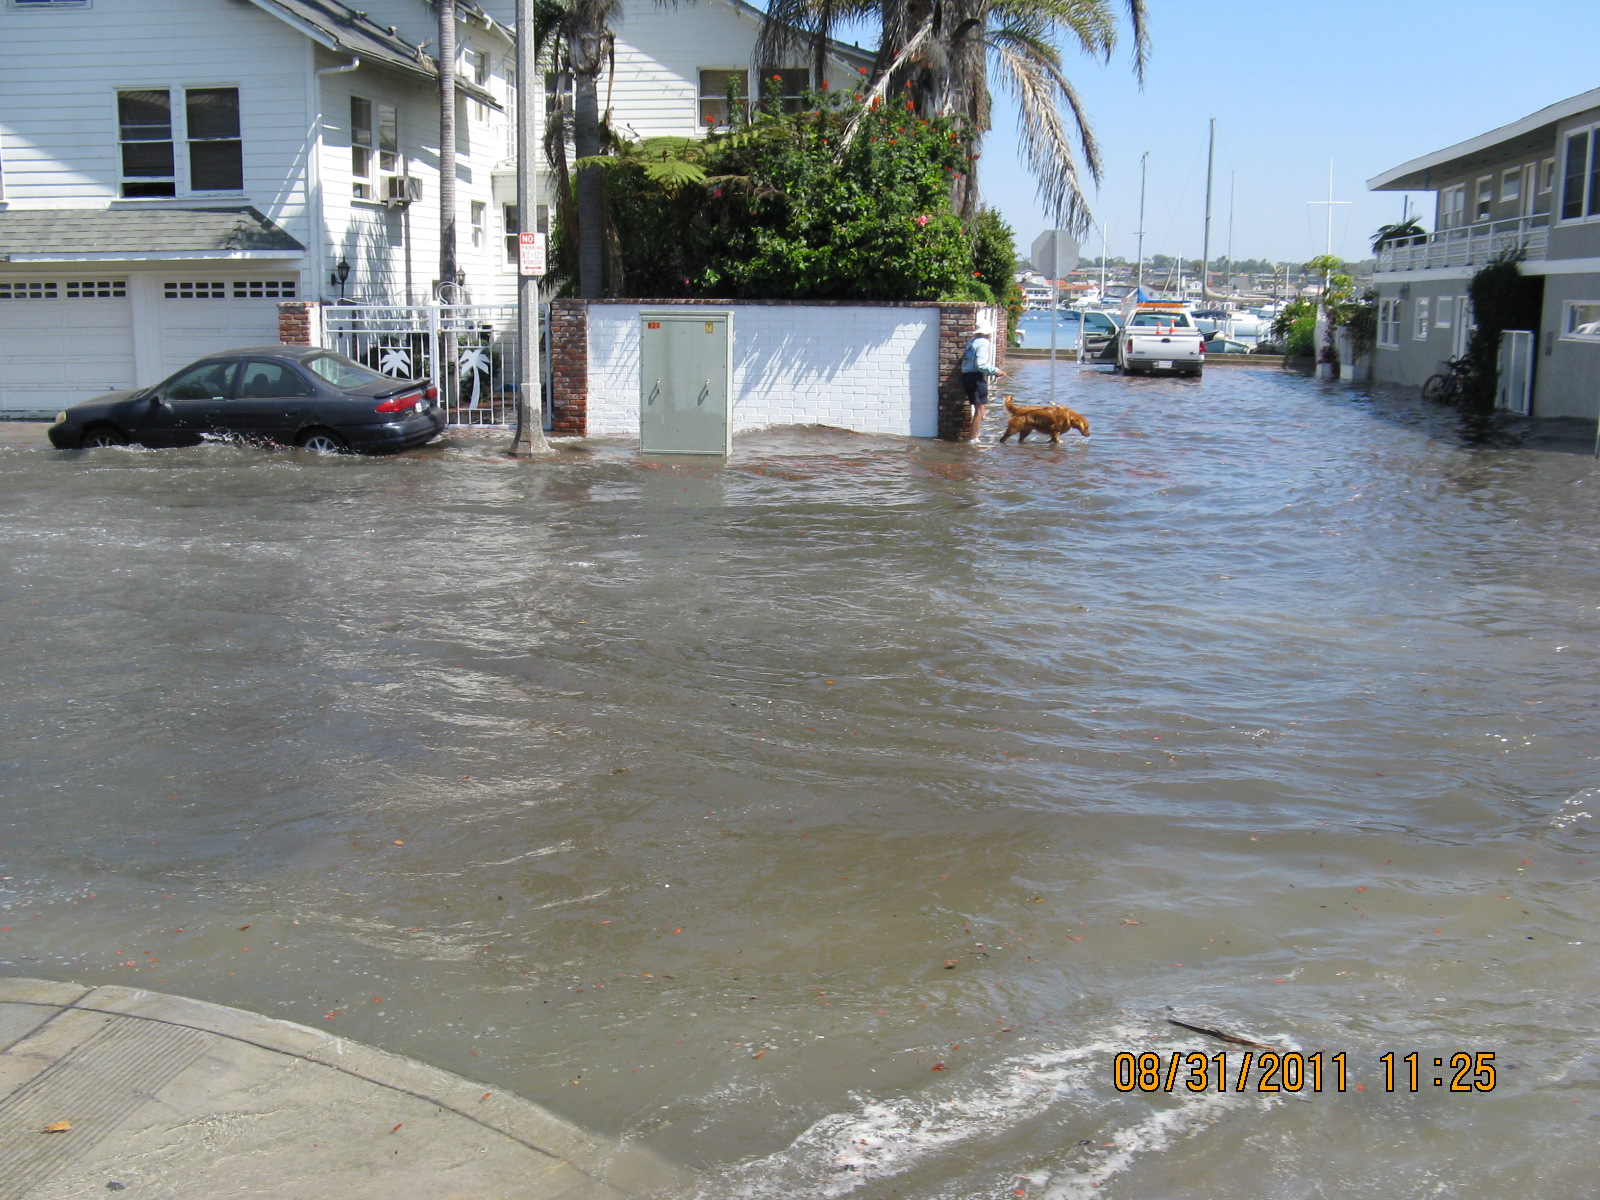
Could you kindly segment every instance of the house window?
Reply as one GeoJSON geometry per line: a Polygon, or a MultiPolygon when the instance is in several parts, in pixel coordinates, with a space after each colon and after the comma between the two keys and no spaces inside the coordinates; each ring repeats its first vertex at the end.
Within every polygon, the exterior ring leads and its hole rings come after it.
{"type": "Polygon", "coordinates": [[[124,197],[171,197],[176,195],[176,182],[170,92],[163,90],[127,90],[117,92],[122,181],[120,194],[124,197]]]}
{"type": "Polygon", "coordinates": [[[699,123],[705,127],[729,127],[735,119],[748,119],[748,73],[744,68],[733,69],[703,69],[699,71],[699,123]]]}
{"type": "Polygon", "coordinates": [[[1437,224],[1440,230],[1458,227],[1462,222],[1465,205],[1465,185],[1459,185],[1441,190],[1439,196],[1439,218],[1437,224]]]}
{"type": "Polygon", "coordinates": [[[808,68],[768,68],[761,70],[761,103],[763,111],[792,114],[802,111],[806,104],[805,94],[810,86],[810,73],[808,68]]]}
{"type": "Polygon", "coordinates": [[[232,285],[233,299],[295,299],[297,292],[297,281],[290,280],[264,280],[234,281],[232,285]]]}
{"type": "MultiPolygon", "coordinates": [[[[517,206],[513,204],[502,204],[502,215],[506,261],[514,264],[519,262],[519,240],[520,226],[517,206]]],[[[547,205],[540,204],[535,207],[535,232],[549,235],[549,209],[547,205]]]]}
{"type": "Polygon", "coordinates": [[[1474,222],[1489,221],[1492,211],[1494,181],[1492,176],[1484,176],[1477,181],[1476,202],[1474,209],[1474,222]]]}
{"type": "Polygon", "coordinates": [[[1426,297],[1421,297],[1416,300],[1416,308],[1414,330],[1414,340],[1427,340],[1429,333],[1430,300],[1426,297]]]}
{"type": "Polygon", "coordinates": [[[1562,336],[1564,340],[1600,341],[1600,301],[1568,301],[1565,305],[1565,317],[1562,336]]]}
{"type": "Polygon", "coordinates": [[[1511,168],[1502,173],[1500,192],[1500,202],[1511,202],[1520,200],[1520,186],[1522,174],[1521,168],[1511,168]]]}
{"type": "Polygon", "coordinates": [[[193,192],[238,191],[243,190],[242,145],[240,134],[239,92],[237,88],[192,88],[185,91],[186,128],[189,156],[189,188],[193,192]]]}
{"type": "Polygon", "coordinates": [[[370,200],[382,198],[375,189],[374,165],[380,175],[396,174],[399,170],[399,163],[396,108],[352,95],[351,100],[352,191],[352,198],[370,200]]]}
{"type": "Polygon", "coordinates": [[[1540,165],[1538,190],[1540,194],[1552,192],[1555,169],[1555,158],[1544,159],[1540,165]]]}
{"type": "Polygon", "coordinates": [[[556,112],[558,105],[563,106],[565,112],[570,115],[575,109],[575,77],[570,73],[547,73],[544,78],[545,84],[545,113],[547,118],[556,112]]]}
{"type": "Polygon", "coordinates": [[[1591,128],[1568,134],[1565,142],[1561,212],[1561,220],[1571,220],[1600,215],[1600,154],[1595,154],[1596,142],[1600,137],[1600,129],[1591,128]]]}
{"type": "Polygon", "coordinates": [[[486,203],[475,201],[470,203],[469,211],[470,215],[471,242],[474,247],[481,248],[486,244],[486,203]]]}
{"type": "Polygon", "coordinates": [[[0,284],[0,301],[8,300],[27,301],[54,300],[60,298],[57,284],[53,282],[14,282],[0,284]]]}
{"type": "Polygon", "coordinates": [[[64,284],[67,299],[106,299],[126,297],[126,280],[94,280],[68,281],[64,284]]]}
{"type": "Polygon", "coordinates": [[[1377,345],[1386,348],[1398,348],[1400,339],[1401,301],[1396,298],[1380,300],[1377,339],[1377,345]]]}
{"type": "MultiPolygon", "coordinates": [[[[489,79],[489,54],[481,50],[467,49],[463,55],[462,74],[478,87],[486,89],[489,79]]],[[[488,108],[483,102],[473,99],[471,103],[471,112],[474,119],[481,122],[486,121],[488,117],[488,108]]]]}
{"type": "Polygon", "coordinates": [[[1450,328],[1452,320],[1453,298],[1448,296],[1442,296],[1438,298],[1438,303],[1435,314],[1435,326],[1439,328],[1450,328]]]}

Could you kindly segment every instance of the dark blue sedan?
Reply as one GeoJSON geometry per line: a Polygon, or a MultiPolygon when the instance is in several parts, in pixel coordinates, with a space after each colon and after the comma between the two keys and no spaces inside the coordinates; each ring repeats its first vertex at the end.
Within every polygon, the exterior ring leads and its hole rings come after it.
{"type": "Polygon", "coordinates": [[[346,357],[318,347],[276,345],[231,350],[208,356],[186,367],[154,387],[102,395],[60,412],[47,434],[55,448],[70,449],[137,444],[149,447],[192,446],[206,440],[237,440],[269,443],[327,452],[395,453],[438,438],[447,423],[437,403],[437,390],[425,380],[398,380],[374,371],[346,357]]]}

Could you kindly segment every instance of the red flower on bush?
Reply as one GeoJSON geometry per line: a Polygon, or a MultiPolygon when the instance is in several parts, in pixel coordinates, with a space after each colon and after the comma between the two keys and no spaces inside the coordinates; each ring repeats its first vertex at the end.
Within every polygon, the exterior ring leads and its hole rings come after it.
{"type": "Polygon", "coordinates": [[[869,73],[867,68],[863,67],[858,67],[858,73],[863,76],[865,76],[869,73]]]}

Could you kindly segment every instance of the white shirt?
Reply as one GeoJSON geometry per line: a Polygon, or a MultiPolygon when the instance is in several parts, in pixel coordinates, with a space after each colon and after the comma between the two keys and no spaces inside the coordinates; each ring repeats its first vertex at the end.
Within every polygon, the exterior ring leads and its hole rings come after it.
{"type": "Polygon", "coordinates": [[[991,338],[983,333],[975,336],[971,344],[975,349],[974,357],[976,371],[985,375],[995,375],[999,373],[995,361],[994,345],[991,338]]]}

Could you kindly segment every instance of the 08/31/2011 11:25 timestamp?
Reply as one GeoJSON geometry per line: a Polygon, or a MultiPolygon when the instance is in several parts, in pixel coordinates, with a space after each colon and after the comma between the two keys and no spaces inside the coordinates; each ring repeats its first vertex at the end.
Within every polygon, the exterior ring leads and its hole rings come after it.
{"type": "MultiPolygon", "coordinates": [[[[1120,1052],[1113,1057],[1113,1083],[1121,1092],[1224,1091],[1269,1093],[1364,1090],[1364,1085],[1350,1078],[1348,1053],[1327,1054],[1264,1050],[1221,1052],[1209,1056],[1197,1051],[1175,1051],[1170,1054],[1120,1052]]],[[[1496,1087],[1495,1053],[1458,1051],[1430,1058],[1434,1074],[1429,1073],[1430,1057],[1414,1051],[1401,1056],[1392,1051],[1377,1057],[1383,1071],[1382,1086],[1385,1092],[1415,1092],[1431,1087],[1450,1092],[1491,1092],[1496,1087]]]]}

